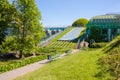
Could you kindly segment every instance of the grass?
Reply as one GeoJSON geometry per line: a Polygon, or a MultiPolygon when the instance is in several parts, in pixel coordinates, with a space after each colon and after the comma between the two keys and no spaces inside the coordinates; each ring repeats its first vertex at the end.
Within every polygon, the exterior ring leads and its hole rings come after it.
{"type": "Polygon", "coordinates": [[[75,43],[68,41],[56,41],[46,46],[51,47],[65,48],[73,48],[75,45],[75,43]]]}
{"type": "Polygon", "coordinates": [[[102,53],[101,49],[96,49],[87,51],[81,51],[74,54],[70,54],[70,55],[65,57],[52,62],[47,64],[43,67],[33,72],[27,74],[23,76],[16,78],[16,80],[98,80],[95,76],[95,75],[98,71],[98,69],[97,69],[99,65],[97,63],[99,56],[100,58],[102,54],[103,56],[103,51],[102,53]]]}
{"type": "Polygon", "coordinates": [[[118,36],[114,38],[111,42],[108,42],[110,43],[106,45],[103,49],[104,52],[108,54],[100,59],[101,65],[104,71],[105,72],[101,75],[106,78],[107,78],[106,80],[108,80],[108,79],[109,78],[111,78],[109,80],[115,80],[120,80],[120,35],[118,35],[118,36]],[[107,77],[109,76],[104,74],[108,74],[110,75],[110,77],[107,77]]]}
{"type": "Polygon", "coordinates": [[[110,42],[109,43],[109,44],[104,47],[104,51],[107,52],[108,52],[112,51],[117,48],[117,50],[120,46],[120,35],[118,36],[110,42]]]}

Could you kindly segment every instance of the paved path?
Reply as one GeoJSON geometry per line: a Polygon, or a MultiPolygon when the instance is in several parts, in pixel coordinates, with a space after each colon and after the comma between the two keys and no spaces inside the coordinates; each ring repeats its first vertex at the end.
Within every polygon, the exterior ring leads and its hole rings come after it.
{"type": "MultiPolygon", "coordinates": [[[[31,72],[38,69],[42,67],[47,63],[50,62],[46,59],[38,62],[36,62],[34,63],[20,68],[10,71],[0,74],[0,80],[12,80],[19,76],[21,76],[28,73],[29,72],[31,72]]],[[[62,58],[67,54],[64,54],[60,55],[59,59],[60,58],[62,58]]],[[[74,53],[80,50],[73,50],[72,53],[74,53]]]]}

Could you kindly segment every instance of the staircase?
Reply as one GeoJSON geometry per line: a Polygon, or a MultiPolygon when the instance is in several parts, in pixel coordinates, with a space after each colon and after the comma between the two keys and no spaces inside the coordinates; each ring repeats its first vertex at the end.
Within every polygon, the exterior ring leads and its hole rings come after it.
{"type": "Polygon", "coordinates": [[[82,37],[78,40],[77,45],[77,49],[79,49],[83,47],[88,47],[89,43],[84,41],[87,36],[87,33],[84,33],[82,37]]]}

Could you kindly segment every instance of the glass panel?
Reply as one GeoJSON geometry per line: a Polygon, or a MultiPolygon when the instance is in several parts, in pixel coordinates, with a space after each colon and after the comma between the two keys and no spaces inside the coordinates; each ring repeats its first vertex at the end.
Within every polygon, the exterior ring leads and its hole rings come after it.
{"type": "Polygon", "coordinates": [[[105,28],[103,29],[102,30],[102,34],[107,34],[107,29],[105,28]]]}
{"type": "Polygon", "coordinates": [[[112,29],[112,34],[116,34],[117,33],[117,29],[113,28],[115,29],[112,29]]]}

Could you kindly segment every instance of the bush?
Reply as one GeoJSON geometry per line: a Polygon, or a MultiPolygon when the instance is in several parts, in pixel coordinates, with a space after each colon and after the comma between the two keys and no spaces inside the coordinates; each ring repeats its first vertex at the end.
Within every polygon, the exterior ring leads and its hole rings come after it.
{"type": "Polygon", "coordinates": [[[79,19],[78,19],[72,23],[72,26],[75,27],[85,27],[87,25],[88,21],[86,18],[81,18],[79,19]]]}
{"type": "Polygon", "coordinates": [[[106,46],[107,43],[106,42],[102,42],[100,43],[94,43],[90,46],[93,48],[101,48],[105,46],[106,46]]]}
{"type": "Polygon", "coordinates": [[[104,54],[106,55],[102,57],[99,59],[99,62],[101,66],[100,68],[101,68],[100,72],[98,73],[99,75],[98,76],[103,78],[105,78],[101,80],[118,80],[120,77],[120,36],[118,36],[114,39],[108,44],[103,48],[104,52],[108,54],[104,54]],[[108,77],[108,75],[110,76],[112,77],[108,77]]]}
{"type": "Polygon", "coordinates": [[[40,53],[49,54],[53,55],[57,53],[61,53],[60,54],[65,52],[67,50],[71,50],[69,48],[65,48],[53,47],[40,47],[38,51],[40,53]]]}
{"type": "Polygon", "coordinates": [[[117,37],[110,42],[110,43],[105,46],[103,50],[106,52],[109,52],[119,47],[120,45],[120,36],[117,36],[117,37]]]}
{"type": "Polygon", "coordinates": [[[101,35],[101,29],[97,26],[93,26],[91,27],[90,28],[90,34],[88,35],[88,39],[86,40],[91,41],[89,40],[94,39],[96,43],[97,42],[101,42],[104,41],[105,36],[101,35]]]}
{"type": "Polygon", "coordinates": [[[116,49],[111,51],[112,52],[107,53],[106,56],[104,56],[99,59],[99,64],[100,62],[101,68],[100,66],[101,69],[99,73],[99,77],[103,77],[104,79],[105,80],[118,80],[120,77],[120,54],[119,50],[120,52],[120,47],[116,49]],[[110,76],[111,77],[108,77],[108,73],[110,76]]]}
{"type": "MultiPolygon", "coordinates": [[[[36,52],[37,46],[33,46],[31,47],[31,45],[30,44],[32,44],[32,41],[30,43],[27,43],[27,41],[26,40],[24,40],[25,43],[23,43],[22,42],[20,43],[20,40],[13,36],[8,36],[6,37],[5,42],[2,43],[2,45],[0,45],[0,48],[1,48],[1,53],[9,53],[9,52],[15,52],[16,53],[18,52],[20,53],[21,50],[22,50],[22,53],[21,54],[26,55],[26,54],[29,55],[33,53],[36,52]],[[26,41],[26,42],[25,41],[26,41]],[[21,48],[20,48],[21,47],[21,48]]],[[[27,40],[28,40],[28,39],[27,40]]],[[[29,39],[30,40],[30,39],[29,39]]]]}
{"type": "MultiPolygon", "coordinates": [[[[25,66],[32,63],[42,60],[46,58],[46,55],[39,55],[41,56],[32,57],[19,60],[15,60],[9,61],[5,64],[0,65],[0,73],[1,73],[15,69],[20,67],[25,66]]],[[[4,64],[6,62],[5,60],[4,64]]]]}

